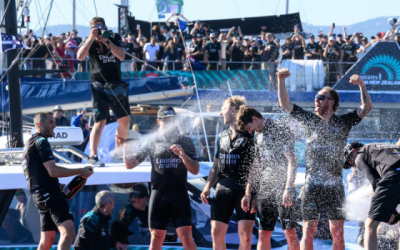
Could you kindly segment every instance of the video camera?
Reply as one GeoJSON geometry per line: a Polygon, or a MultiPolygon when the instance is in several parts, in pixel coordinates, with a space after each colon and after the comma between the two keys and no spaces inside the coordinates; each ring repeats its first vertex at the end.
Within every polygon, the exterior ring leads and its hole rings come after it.
{"type": "Polygon", "coordinates": [[[94,25],[96,26],[92,26],[91,29],[95,29],[97,28],[99,32],[99,34],[103,36],[103,38],[108,38],[113,37],[113,33],[112,30],[107,30],[107,27],[104,25],[94,25]]]}

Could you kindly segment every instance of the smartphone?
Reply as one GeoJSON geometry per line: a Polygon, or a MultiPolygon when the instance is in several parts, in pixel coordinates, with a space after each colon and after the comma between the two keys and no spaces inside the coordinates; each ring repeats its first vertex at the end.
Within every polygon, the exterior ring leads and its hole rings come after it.
{"type": "Polygon", "coordinates": [[[332,24],[333,28],[335,28],[335,23],[332,24]]]}

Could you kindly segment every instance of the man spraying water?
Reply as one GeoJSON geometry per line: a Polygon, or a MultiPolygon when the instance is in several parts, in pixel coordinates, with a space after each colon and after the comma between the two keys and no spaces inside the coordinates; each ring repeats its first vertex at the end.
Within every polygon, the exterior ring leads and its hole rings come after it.
{"type": "Polygon", "coordinates": [[[323,210],[327,212],[333,241],[333,250],[344,250],[345,248],[343,231],[344,233],[345,207],[345,194],[342,179],[342,150],[346,144],[347,138],[352,127],[359,123],[372,109],[372,104],[364,82],[358,75],[353,75],[350,79],[350,83],[360,86],[361,98],[362,106],[353,112],[338,116],[334,113],[339,105],[339,94],[334,90],[329,87],[324,87],[315,97],[315,106],[314,113],[307,111],[292,103],[289,99],[285,84],[285,79],[289,77],[290,73],[288,69],[280,69],[278,73],[278,93],[280,105],[292,117],[303,125],[305,129],[306,139],[306,179],[302,197],[302,213],[304,224],[301,245],[301,250],[308,250],[313,249],[313,240],[318,225],[319,213],[323,210]]]}

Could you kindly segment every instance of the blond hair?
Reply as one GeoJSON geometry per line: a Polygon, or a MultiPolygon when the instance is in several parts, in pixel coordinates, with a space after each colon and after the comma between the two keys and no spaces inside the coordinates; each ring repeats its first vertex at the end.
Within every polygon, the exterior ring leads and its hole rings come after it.
{"type": "Polygon", "coordinates": [[[242,105],[246,105],[246,101],[244,96],[234,96],[227,98],[224,102],[224,103],[228,103],[230,104],[230,108],[236,108],[234,109],[239,110],[242,105]]]}

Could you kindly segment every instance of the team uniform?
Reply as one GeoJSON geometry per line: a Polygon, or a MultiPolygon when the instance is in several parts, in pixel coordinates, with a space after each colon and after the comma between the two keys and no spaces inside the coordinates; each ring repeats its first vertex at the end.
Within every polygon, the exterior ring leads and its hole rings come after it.
{"type": "Polygon", "coordinates": [[[374,191],[375,192],[372,198],[368,217],[374,220],[384,222],[389,222],[391,216],[395,210],[400,200],[400,148],[394,144],[382,143],[376,144],[367,144],[358,152],[355,163],[358,168],[362,169],[371,183],[374,191]]]}
{"type": "Polygon", "coordinates": [[[282,52],[283,53],[287,51],[288,51],[290,52],[286,55],[283,55],[282,60],[291,60],[292,58],[292,50],[293,48],[291,43],[288,45],[285,44],[281,46],[282,52]]]}
{"type": "MultiPolygon", "coordinates": [[[[308,43],[304,49],[304,54],[311,54],[313,52],[319,52],[321,51],[321,47],[316,43],[313,44],[309,43],[309,45],[308,43]]],[[[313,53],[311,57],[307,57],[307,60],[318,60],[320,59],[320,55],[315,55],[313,53]]]]}
{"type": "Polygon", "coordinates": [[[237,131],[237,133],[233,139],[231,139],[232,133],[230,129],[220,133],[217,142],[217,153],[215,157],[218,161],[218,180],[216,190],[211,205],[211,220],[219,221],[228,224],[233,214],[234,209],[236,210],[237,220],[255,220],[255,215],[244,211],[241,207],[241,200],[245,193],[245,188],[250,165],[252,161],[252,154],[254,154],[254,138],[247,132],[237,131]]]}
{"type": "Polygon", "coordinates": [[[302,41],[293,41],[292,45],[294,52],[294,59],[297,60],[304,60],[304,49],[302,41]]]}
{"type": "MultiPolygon", "coordinates": [[[[244,57],[244,61],[247,62],[251,62],[252,60],[252,55],[249,53],[253,53],[253,49],[252,45],[247,45],[249,46],[244,46],[245,52],[245,53],[247,52],[248,54],[245,54],[244,57]]],[[[245,69],[250,69],[251,65],[251,63],[245,63],[244,65],[245,69]]]]}
{"type": "MultiPolygon", "coordinates": [[[[257,203],[257,219],[259,223],[259,229],[264,230],[273,231],[279,215],[281,225],[283,230],[288,230],[294,228],[296,223],[295,216],[294,205],[286,208],[282,204],[283,196],[286,184],[288,163],[285,153],[294,153],[294,136],[289,127],[285,124],[283,120],[275,121],[271,119],[267,119],[266,123],[261,132],[255,135],[256,151],[257,159],[255,160],[254,167],[261,170],[255,171],[253,183],[258,192],[257,203]]],[[[295,200],[295,193],[293,192],[293,200],[295,200]]]]}
{"type": "MultiPolygon", "coordinates": [[[[217,41],[213,44],[209,40],[205,46],[205,50],[208,51],[208,60],[211,61],[219,61],[219,52],[221,49],[221,44],[217,41]]],[[[209,63],[209,70],[217,70],[217,63],[213,62],[214,63],[209,63]]]]}
{"type": "MultiPolygon", "coordinates": [[[[115,56],[111,52],[104,43],[94,40],[89,50],[89,61],[91,82],[93,115],[95,122],[97,122],[109,118],[109,108],[111,108],[114,114],[117,119],[130,115],[129,99],[128,94],[128,84],[122,81],[121,66],[121,61],[115,56]],[[105,86],[106,82],[113,90],[112,92],[109,88],[105,86]],[[113,88],[118,86],[118,89],[113,88]]],[[[115,33],[110,39],[111,42],[117,46],[124,48],[124,45],[120,36],[115,33]]]]}
{"type": "MultiPolygon", "coordinates": [[[[196,41],[195,43],[192,42],[189,47],[189,52],[192,54],[200,51],[201,52],[205,52],[202,49],[202,44],[200,42],[196,41]]],[[[203,61],[204,57],[204,54],[199,54],[201,55],[191,56],[194,60],[199,61],[203,61]]],[[[191,63],[192,65],[192,69],[195,70],[195,65],[192,61],[191,63]]]]}
{"type": "Polygon", "coordinates": [[[230,65],[230,69],[233,70],[240,70],[244,69],[242,61],[243,63],[244,59],[244,46],[242,45],[236,44],[232,44],[232,46],[234,46],[232,51],[231,54],[231,61],[237,63],[231,63],[230,65]]]}
{"type": "Polygon", "coordinates": [[[147,156],[150,156],[152,166],[151,175],[151,181],[152,189],[149,206],[149,225],[151,229],[166,230],[169,222],[171,219],[176,228],[186,226],[191,226],[192,217],[191,214],[191,207],[186,184],[188,171],[185,166],[181,158],[172,152],[169,148],[174,144],[181,145],[186,155],[193,160],[197,160],[194,145],[190,138],[180,135],[166,135],[160,134],[154,138],[148,139],[141,147],[139,151],[133,156],[137,161],[141,162],[145,160],[147,156]]]}
{"type": "MultiPolygon", "coordinates": [[[[356,47],[353,42],[352,44],[348,45],[345,44],[341,46],[341,48],[344,54],[343,55],[343,62],[356,62],[357,60],[357,56],[356,58],[357,51],[356,47]],[[352,58],[350,58],[351,55],[355,56],[352,58]]],[[[355,64],[344,64],[342,65],[343,71],[343,73],[345,73],[355,64]]]]}
{"type": "Polygon", "coordinates": [[[109,250],[111,246],[110,241],[111,237],[109,227],[109,221],[112,219],[110,215],[105,215],[101,212],[99,208],[95,207],[93,210],[86,213],[84,217],[82,217],[76,238],[74,244],[74,250],[91,250],[93,249],[98,250],[109,250]]]}
{"type": "Polygon", "coordinates": [[[39,211],[41,224],[41,231],[56,231],[58,226],[68,220],[75,220],[69,210],[69,206],[66,200],[65,195],[61,192],[58,178],[52,178],[49,174],[44,165],[44,163],[55,159],[52,152],[51,147],[47,139],[41,133],[35,133],[28,141],[25,147],[22,157],[22,166],[27,182],[29,191],[35,204],[39,211]]]}
{"type": "Polygon", "coordinates": [[[333,114],[327,127],[323,123],[322,118],[311,112],[304,110],[295,104],[290,115],[304,126],[306,137],[306,179],[304,189],[304,195],[302,199],[302,208],[303,220],[318,220],[320,211],[323,210],[328,214],[329,220],[345,220],[345,197],[344,188],[342,180],[342,170],[343,166],[342,157],[342,151],[345,145],[349,133],[352,127],[359,123],[362,119],[357,115],[357,111],[338,116],[333,114]]]}
{"type": "Polygon", "coordinates": [[[336,83],[337,79],[338,67],[338,62],[341,56],[337,56],[334,52],[335,49],[335,51],[340,53],[341,51],[340,47],[336,46],[336,43],[334,46],[334,51],[331,46],[329,49],[328,47],[327,56],[325,59],[325,61],[330,63],[324,65],[325,67],[326,72],[325,81],[325,86],[332,86],[336,83]]]}

